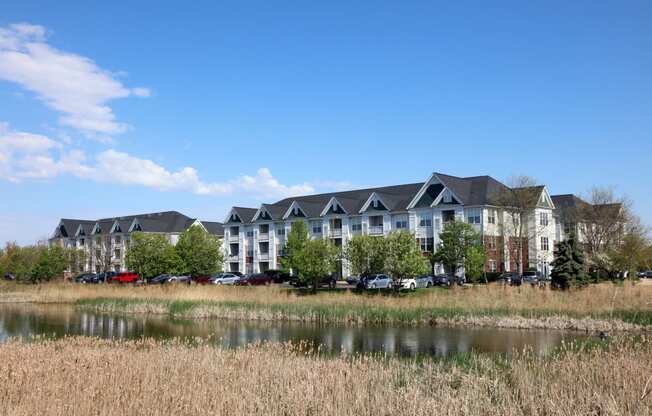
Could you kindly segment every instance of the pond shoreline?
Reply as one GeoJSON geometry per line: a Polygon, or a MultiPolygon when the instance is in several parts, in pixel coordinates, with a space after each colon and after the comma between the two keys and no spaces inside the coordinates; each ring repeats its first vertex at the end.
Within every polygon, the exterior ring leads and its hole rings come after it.
{"type": "Polygon", "coordinates": [[[546,329],[583,332],[588,333],[611,332],[643,332],[652,330],[651,326],[645,326],[615,318],[609,320],[590,317],[576,317],[539,311],[528,311],[523,314],[497,310],[482,313],[440,308],[404,310],[387,308],[364,308],[335,306],[329,307],[301,306],[285,304],[265,305],[248,303],[192,301],[129,300],[115,298],[82,300],[75,302],[77,307],[95,312],[168,315],[180,319],[216,319],[280,322],[298,322],[360,326],[369,325],[397,325],[423,327],[469,327],[515,329],[546,329]]]}
{"type": "Polygon", "coordinates": [[[0,303],[68,304],[94,311],[145,314],[169,315],[176,318],[189,319],[216,318],[235,320],[303,322],[352,325],[400,325],[420,327],[464,327],[565,330],[587,332],[652,332],[652,312],[646,299],[652,298],[652,287],[629,284],[618,286],[610,284],[595,285],[582,290],[563,292],[537,289],[488,286],[445,289],[436,288],[408,293],[393,294],[320,291],[316,294],[302,293],[278,287],[226,287],[174,285],[164,286],[86,285],[52,283],[32,286],[0,283],[0,303]]]}

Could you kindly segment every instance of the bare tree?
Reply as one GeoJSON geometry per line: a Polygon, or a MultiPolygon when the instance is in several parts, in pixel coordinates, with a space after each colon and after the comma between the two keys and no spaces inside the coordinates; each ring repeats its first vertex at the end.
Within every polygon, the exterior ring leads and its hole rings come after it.
{"type": "Polygon", "coordinates": [[[492,198],[494,203],[501,211],[501,233],[509,251],[510,259],[517,258],[518,272],[522,275],[524,260],[525,247],[529,247],[530,241],[537,237],[537,222],[532,216],[539,203],[539,200],[543,187],[538,185],[534,178],[526,176],[516,176],[508,180],[508,185],[504,187],[492,198]],[[530,223],[530,219],[535,220],[530,223]]]}
{"type": "Polygon", "coordinates": [[[629,201],[624,197],[616,197],[612,188],[595,187],[590,190],[589,195],[585,197],[586,203],[579,204],[572,219],[577,226],[580,240],[586,253],[589,266],[598,273],[603,272],[612,273],[612,264],[609,257],[609,253],[615,250],[622,243],[625,233],[635,231],[640,225],[631,214],[629,201]]]}

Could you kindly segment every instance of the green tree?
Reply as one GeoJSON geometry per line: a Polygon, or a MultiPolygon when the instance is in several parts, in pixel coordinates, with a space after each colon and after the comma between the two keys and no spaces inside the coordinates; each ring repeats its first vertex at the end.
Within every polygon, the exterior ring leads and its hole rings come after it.
{"type": "Polygon", "coordinates": [[[556,247],[554,254],[553,269],[551,273],[551,277],[553,286],[560,289],[565,290],[571,287],[578,287],[586,285],[588,281],[588,277],[585,270],[585,261],[584,254],[577,244],[575,237],[571,236],[568,240],[559,242],[556,247]]]}
{"type": "Polygon", "coordinates": [[[473,260],[471,266],[475,266],[475,262],[479,257],[478,252],[483,251],[480,235],[472,225],[458,221],[453,221],[445,225],[440,237],[441,242],[434,256],[435,260],[443,264],[455,274],[461,266],[467,266],[467,259],[473,260]]]}
{"type": "Polygon", "coordinates": [[[194,276],[212,274],[221,271],[224,259],[220,240],[207,232],[199,226],[193,226],[182,233],[175,248],[177,253],[185,266],[185,271],[194,276]]]}
{"type": "Polygon", "coordinates": [[[130,247],[125,256],[125,262],[128,269],[135,271],[142,277],[146,279],[150,279],[164,273],[176,274],[184,271],[184,264],[175,249],[164,235],[158,234],[150,234],[139,232],[135,232],[132,236],[130,247]]]}
{"type": "Polygon", "coordinates": [[[303,220],[293,222],[289,233],[288,233],[284,249],[284,255],[281,259],[281,266],[283,270],[299,275],[302,260],[301,255],[303,248],[309,240],[308,232],[306,224],[303,220]]]}
{"type": "Polygon", "coordinates": [[[476,283],[482,280],[486,281],[486,277],[484,272],[484,268],[486,261],[485,247],[479,244],[474,244],[468,248],[464,264],[466,276],[476,283]]]}
{"type": "Polygon", "coordinates": [[[399,231],[397,232],[391,232],[385,240],[386,254],[384,271],[392,277],[400,282],[405,279],[428,273],[427,259],[423,255],[419,247],[413,234],[407,231],[399,231]]]}
{"type": "Polygon", "coordinates": [[[328,240],[320,239],[310,240],[305,242],[300,250],[294,252],[295,262],[297,268],[298,276],[301,280],[312,284],[313,290],[316,290],[321,279],[335,272],[340,254],[340,250],[332,243],[328,240]]]}
{"type": "Polygon", "coordinates": [[[385,264],[387,256],[387,248],[386,239],[381,237],[365,235],[357,235],[351,238],[344,249],[343,256],[349,263],[352,273],[356,275],[362,275],[379,273],[383,273],[385,269],[385,264]]]}

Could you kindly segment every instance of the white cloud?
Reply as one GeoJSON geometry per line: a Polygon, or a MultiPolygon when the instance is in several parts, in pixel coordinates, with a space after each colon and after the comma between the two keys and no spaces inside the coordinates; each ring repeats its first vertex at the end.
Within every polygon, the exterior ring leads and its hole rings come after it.
{"type": "Polygon", "coordinates": [[[59,50],[46,43],[46,29],[40,26],[19,22],[0,29],[0,79],[17,83],[36,94],[46,105],[63,114],[59,119],[60,124],[78,129],[91,138],[103,138],[105,142],[107,135],[122,133],[128,129],[127,125],[117,121],[113,111],[107,104],[111,100],[130,96],[149,97],[150,91],[145,88],[127,88],[110,73],[97,66],[93,61],[85,57],[59,50]]]}
{"type": "Polygon", "coordinates": [[[0,123],[0,178],[15,182],[32,179],[49,179],[64,174],[72,175],[81,179],[104,183],[139,186],[165,191],[189,192],[201,195],[222,195],[245,194],[258,198],[278,198],[314,192],[314,187],[307,183],[292,185],[284,185],[274,177],[268,168],[260,168],[255,175],[242,175],[234,179],[222,182],[208,182],[201,180],[196,169],[191,167],[184,167],[176,171],[170,170],[150,160],[136,157],[129,154],[111,149],[98,154],[92,164],[88,162],[85,153],[77,149],[69,149],[59,142],[42,135],[10,130],[6,123],[0,123]]]}

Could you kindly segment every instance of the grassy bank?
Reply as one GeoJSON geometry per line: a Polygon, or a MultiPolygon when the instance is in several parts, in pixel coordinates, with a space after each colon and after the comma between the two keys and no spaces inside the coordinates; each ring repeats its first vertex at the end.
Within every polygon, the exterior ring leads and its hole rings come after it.
{"type": "Polygon", "coordinates": [[[178,317],[193,318],[216,317],[234,319],[281,320],[360,324],[461,325],[527,328],[573,329],[594,331],[609,330],[636,330],[652,328],[652,286],[626,284],[619,286],[608,283],[591,286],[583,290],[562,292],[527,287],[478,286],[469,288],[435,289],[397,295],[370,293],[361,294],[342,291],[311,294],[274,287],[250,288],[246,287],[180,286],[132,287],[128,286],[53,284],[34,286],[23,286],[4,284],[0,287],[0,302],[41,302],[72,303],[99,311],[114,312],[171,314],[178,317]]]}
{"type": "Polygon", "coordinates": [[[319,358],[302,353],[301,349],[288,345],[260,345],[238,350],[219,350],[203,344],[191,347],[177,343],[157,343],[153,341],[119,342],[85,338],[24,344],[16,340],[0,346],[0,414],[23,415],[162,415],[169,414],[272,415],[421,415],[444,414],[479,415],[643,415],[652,414],[649,378],[652,371],[652,344],[644,340],[636,345],[626,340],[615,341],[609,346],[588,351],[565,347],[552,358],[523,353],[509,360],[478,356],[442,361],[411,361],[362,357],[319,358]]]}

